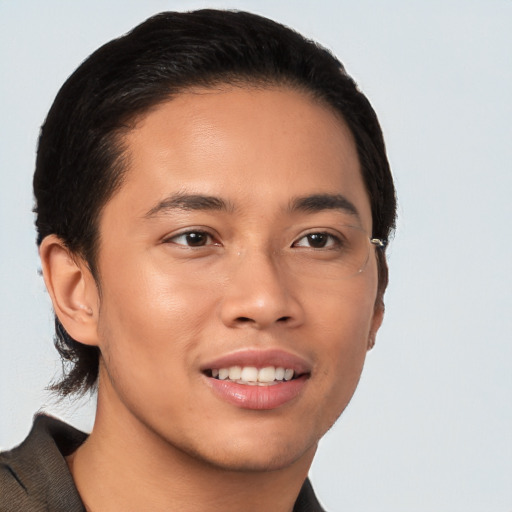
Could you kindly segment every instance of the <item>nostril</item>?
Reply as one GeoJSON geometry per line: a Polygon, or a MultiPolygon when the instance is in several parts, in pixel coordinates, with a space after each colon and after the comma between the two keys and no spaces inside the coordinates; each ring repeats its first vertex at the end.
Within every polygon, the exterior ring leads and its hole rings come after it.
{"type": "MultiPolygon", "coordinates": [[[[239,317],[235,320],[239,323],[255,323],[255,320],[252,319],[248,317],[239,317]]],[[[288,322],[291,318],[290,316],[284,316],[277,319],[277,322],[284,323],[288,322]]]]}
{"type": "Polygon", "coordinates": [[[238,322],[243,323],[248,323],[254,321],[247,317],[239,317],[235,320],[238,322]]]}
{"type": "Polygon", "coordinates": [[[246,308],[236,307],[236,309],[243,309],[238,312],[243,314],[230,316],[229,308],[224,309],[222,313],[222,321],[228,326],[236,328],[254,328],[259,330],[267,328],[271,326],[291,327],[300,324],[299,320],[297,324],[297,319],[300,315],[300,310],[297,316],[293,314],[282,315],[289,311],[283,311],[283,307],[280,312],[274,310],[278,308],[252,308],[255,311],[250,311],[251,308],[246,308]]]}

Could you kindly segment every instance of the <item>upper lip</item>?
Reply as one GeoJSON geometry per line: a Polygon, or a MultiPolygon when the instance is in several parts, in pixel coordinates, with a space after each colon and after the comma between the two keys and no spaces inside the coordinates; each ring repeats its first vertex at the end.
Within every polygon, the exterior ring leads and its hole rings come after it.
{"type": "Polygon", "coordinates": [[[226,354],[205,363],[201,365],[201,371],[205,371],[213,369],[228,368],[234,366],[263,368],[271,366],[278,367],[282,367],[286,369],[293,369],[296,375],[306,374],[311,372],[311,364],[305,359],[295,354],[279,349],[242,349],[226,354]]]}

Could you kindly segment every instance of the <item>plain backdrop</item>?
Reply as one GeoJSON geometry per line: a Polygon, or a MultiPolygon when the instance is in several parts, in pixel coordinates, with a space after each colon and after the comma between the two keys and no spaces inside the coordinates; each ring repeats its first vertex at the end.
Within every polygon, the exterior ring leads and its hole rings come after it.
{"type": "Polygon", "coordinates": [[[61,83],[95,49],[158,11],[213,7],[246,9],[274,18],[317,40],[335,52],[371,100],[382,122],[400,201],[398,232],[390,250],[391,283],[386,297],[387,313],[374,350],[370,354],[356,395],[340,420],[322,441],[311,474],[316,491],[327,510],[359,512],[512,512],[512,366],[511,275],[512,257],[511,208],[512,176],[512,2],[508,0],[351,1],[277,0],[212,1],[118,0],[56,1],[0,0],[0,446],[6,448],[20,442],[29,430],[33,414],[42,407],[84,429],[91,428],[95,401],[57,403],[44,388],[61,369],[52,342],[52,310],[40,276],[33,224],[31,181],[38,130],[61,83]]]}

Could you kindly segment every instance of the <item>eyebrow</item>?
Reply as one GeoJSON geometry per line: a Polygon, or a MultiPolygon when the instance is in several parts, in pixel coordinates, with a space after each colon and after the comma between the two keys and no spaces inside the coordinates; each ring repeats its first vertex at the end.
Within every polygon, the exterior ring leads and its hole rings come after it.
{"type": "Polygon", "coordinates": [[[289,208],[292,213],[298,211],[306,213],[314,213],[329,210],[339,210],[359,218],[359,213],[355,205],[344,196],[340,194],[316,194],[294,198],[291,202],[289,208]]]}
{"type": "Polygon", "coordinates": [[[164,214],[170,211],[175,210],[196,211],[200,210],[213,211],[231,211],[234,209],[232,205],[219,197],[197,194],[177,193],[165,198],[148,211],[145,215],[146,218],[151,218],[160,214],[164,214]]]}
{"type": "MultiPolygon", "coordinates": [[[[197,194],[190,194],[181,192],[172,195],[162,200],[152,208],[145,215],[146,219],[175,210],[194,211],[234,211],[234,206],[220,197],[197,194]]],[[[359,214],[354,204],[341,194],[315,194],[311,195],[297,197],[291,200],[288,210],[292,213],[296,212],[313,213],[329,210],[339,210],[359,218],[359,214]]]]}

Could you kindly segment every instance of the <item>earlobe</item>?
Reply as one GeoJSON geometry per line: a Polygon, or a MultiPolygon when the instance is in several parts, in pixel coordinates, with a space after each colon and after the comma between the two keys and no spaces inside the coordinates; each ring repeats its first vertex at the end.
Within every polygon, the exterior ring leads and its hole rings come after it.
{"type": "Polygon", "coordinates": [[[52,301],[55,313],[70,336],[79,342],[90,345],[97,345],[97,326],[98,296],[96,284],[87,266],[81,259],[74,257],[61,239],[54,235],[48,235],[42,242],[39,249],[44,280],[52,301]]]}
{"type": "Polygon", "coordinates": [[[384,306],[382,302],[380,302],[375,305],[374,313],[372,319],[370,330],[368,337],[367,350],[369,351],[374,347],[377,333],[383,321],[384,313],[384,306]]]}

